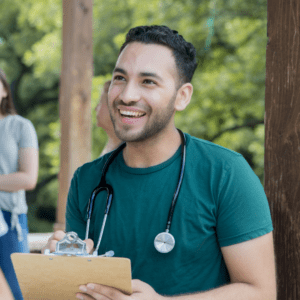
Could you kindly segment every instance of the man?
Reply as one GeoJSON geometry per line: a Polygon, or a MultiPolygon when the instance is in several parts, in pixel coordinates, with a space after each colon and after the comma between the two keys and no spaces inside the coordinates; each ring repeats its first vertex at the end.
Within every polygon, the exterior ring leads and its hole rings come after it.
{"type": "MultiPolygon", "coordinates": [[[[142,26],[130,30],[122,47],[114,71],[108,97],[108,106],[116,135],[127,144],[111,164],[105,178],[114,190],[114,198],[98,253],[113,249],[117,256],[131,258],[133,295],[128,296],[115,289],[94,283],[80,286],[81,293],[76,294],[79,299],[143,300],[152,299],[225,300],[276,299],[275,269],[272,232],[273,228],[267,201],[260,182],[241,155],[232,151],[186,134],[186,156],[184,176],[176,205],[170,230],[176,241],[174,249],[168,253],[159,253],[155,248],[153,242],[157,234],[165,230],[169,210],[178,181],[182,159],[182,139],[174,124],[174,112],[183,110],[190,102],[193,90],[191,80],[196,67],[196,53],[194,47],[175,32],[164,26],[142,26]]],[[[75,172],[69,192],[66,215],[66,230],[78,232],[80,238],[84,238],[87,217],[86,213],[89,196],[99,182],[104,164],[110,155],[84,165],[75,172]]],[[[100,192],[95,202],[87,244],[90,250],[97,243],[106,203],[106,192],[100,192]]],[[[56,242],[64,236],[64,232],[56,232],[47,245],[53,252],[56,242]]]]}

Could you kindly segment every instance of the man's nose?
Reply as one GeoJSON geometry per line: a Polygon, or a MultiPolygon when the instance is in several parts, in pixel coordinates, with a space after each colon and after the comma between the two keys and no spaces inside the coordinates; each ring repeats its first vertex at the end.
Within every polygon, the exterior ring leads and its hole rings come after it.
{"type": "Polygon", "coordinates": [[[133,82],[128,82],[124,88],[120,96],[121,100],[125,103],[136,102],[140,100],[140,91],[138,86],[139,85],[133,82]]]}

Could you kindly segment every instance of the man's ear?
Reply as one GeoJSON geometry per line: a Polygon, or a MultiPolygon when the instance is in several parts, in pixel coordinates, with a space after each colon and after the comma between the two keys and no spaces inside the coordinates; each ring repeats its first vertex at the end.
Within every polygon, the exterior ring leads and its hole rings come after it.
{"type": "Polygon", "coordinates": [[[193,85],[190,83],[186,83],[180,87],[177,92],[177,96],[176,98],[174,107],[176,111],[181,111],[185,109],[190,102],[193,92],[193,85]]]}

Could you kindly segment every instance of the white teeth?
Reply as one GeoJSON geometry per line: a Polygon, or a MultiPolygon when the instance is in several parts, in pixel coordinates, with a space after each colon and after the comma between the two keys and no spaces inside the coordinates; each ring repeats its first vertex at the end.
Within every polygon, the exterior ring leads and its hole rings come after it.
{"type": "Polygon", "coordinates": [[[134,117],[140,117],[144,115],[145,113],[138,112],[134,111],[126,111],[120,110],[121,115],[124,115],[134,117]]]}

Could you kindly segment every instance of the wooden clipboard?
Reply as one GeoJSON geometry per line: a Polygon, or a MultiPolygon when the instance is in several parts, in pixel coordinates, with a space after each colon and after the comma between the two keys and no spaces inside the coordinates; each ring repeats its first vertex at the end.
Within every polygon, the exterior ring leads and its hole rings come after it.
{"type": "Polygon", "coordinates": [[[127,294],[132,294],[131,279],[131,264],[130,260],[126,258],[108,257],[88,257],[66,256],[61,256],[37,254],[33,254],[13,253],[11,257],[23,296],[25,300],[41,299],[46,300],[50,299],[61,300],[76,299],[75,293],[79,292],[79,285],[90,283],[97,283],[117,288],[127,294]]]}

